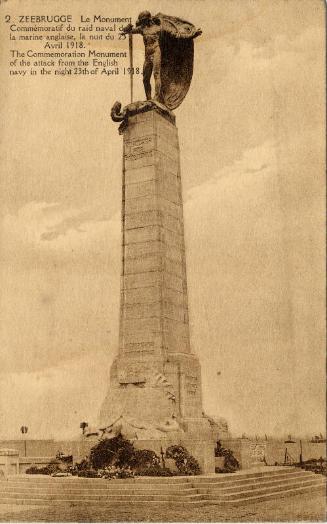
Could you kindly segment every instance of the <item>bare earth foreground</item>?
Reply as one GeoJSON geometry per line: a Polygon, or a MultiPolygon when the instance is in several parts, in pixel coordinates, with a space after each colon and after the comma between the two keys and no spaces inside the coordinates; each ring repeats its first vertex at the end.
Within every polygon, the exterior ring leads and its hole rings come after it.
{"type": "Polygon", "coordinates": [[[324,494],[320,492],[304,495],[300,494],[268,501],[249,504],[242,506],[225,508],[214,505],[210,505],[203,507],[184,508],[160,507],[135,507],[119,506],[103,508],[85,508],[64,506],[60,507],[30,507],[0,505],[0,522],[129,522],[133,521],[144,522],[219,522],[288,521],[326,521],[326,499],[324,494]]]}

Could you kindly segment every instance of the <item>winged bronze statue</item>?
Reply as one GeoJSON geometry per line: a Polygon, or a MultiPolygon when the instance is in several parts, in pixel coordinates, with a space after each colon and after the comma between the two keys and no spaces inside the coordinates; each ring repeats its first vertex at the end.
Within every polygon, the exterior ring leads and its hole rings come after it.
{"type": "Polygon", "coordinates": [[[142,34],[145,48],[145,57],[143,69],[143,82],[147,100],[152,100],[151,78],[153,74],[155,85],[155,95],[153,99],[162,104],[170,110],[177,108],[185,97],[189,89],[193,73],[194,44],[193,40],[203,32],[189,22],[176,17],[169,16],[159,13],[153,17],[149,11],[144,11],[139,14],[135,27],[130,24],[121,30],[126,34],[142,34]]]}

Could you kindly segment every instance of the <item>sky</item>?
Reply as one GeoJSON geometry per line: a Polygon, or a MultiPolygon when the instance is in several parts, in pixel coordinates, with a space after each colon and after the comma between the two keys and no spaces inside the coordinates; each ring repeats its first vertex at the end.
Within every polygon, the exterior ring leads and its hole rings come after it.
{"type": "MultiPolygon", "coordinates": [[[[76,15],[132,16],[133,21],[144,8],[189,19],[204,32],[195,42],[194,73],[190,92],[176,113],[180,141],[191,337],[192,350],[199,356],[202,368],[204,408],[209,415],[226,417],[233,434],[310,435],[323,432],[325,425],[325,328],[324,231],[325,179],[324,2],[316,0],[196,0],[134,2],[71,0],[69,10],[76,15]]],[[[110,107],[118,99],[125,105],[129,100],[128,77],[12,78],[2,74],[1,114],[0,243],[0,438],[17,438],[21,424],[28,425],[30,438],[74,438],[83,419],[94,425],[109,384],[109,368],[118,348],[120,265],[121,158],[123,141],[110,117],[110,107]]],[[[24,14],[67,12],[67,4],[59,1],[24,1],[24,14]]],[[[140,37],[134,37],[134,64],[142,66],[144,46],[140,37]]],[[[1,13],[22,12],[21,1],[12,0],[0,6],[1,13]]],[[[135,99],[144,99],[141,77],[135,77],[135,99]]],[[[6,71],[7,40],[3,37],[2,70],[6,71]]]]}

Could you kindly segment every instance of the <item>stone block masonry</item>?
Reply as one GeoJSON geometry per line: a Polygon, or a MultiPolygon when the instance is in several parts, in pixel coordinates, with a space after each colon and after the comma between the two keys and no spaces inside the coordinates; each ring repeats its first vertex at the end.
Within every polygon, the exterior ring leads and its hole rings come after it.
{"type": "Polygon", "coordinates": [[[176,127],[154,110],[130,118],[128,127],[124,134],[123,205],[122,221],[123,227],[122,294],[121,298],[120,354],[126,355],[132,351],[146,351],[158,356],[171,353],[190,353],[190,346],[188,312],[182,200],[178,137],[176,127]]]}

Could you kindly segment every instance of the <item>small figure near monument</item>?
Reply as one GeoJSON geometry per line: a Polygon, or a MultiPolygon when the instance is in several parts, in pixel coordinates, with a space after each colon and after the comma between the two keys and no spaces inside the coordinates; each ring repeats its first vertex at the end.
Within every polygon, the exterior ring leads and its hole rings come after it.
{"type": "Polygon", "coordinates": [[[143,82],[147,100],[151,100],[151,85],[150,81],[152,73],[155,81],[155,93],[154,100],[165,105],[170,110],[177,108],[186,95],[189,88],[193,72],[193,58],[194,52],[193,39],[202,33],[201,29],[196,29],[194,25],[176,17],[167,16],[160,13],[152,17],[150,11],[142,11],[139,16],[134,29],[131,23],[121,31],[126,34],[142,34],[145,48],[145,59],[143,69],[143,82]]]}

